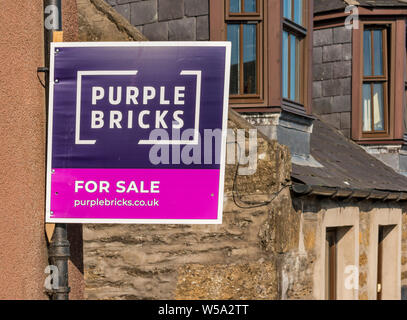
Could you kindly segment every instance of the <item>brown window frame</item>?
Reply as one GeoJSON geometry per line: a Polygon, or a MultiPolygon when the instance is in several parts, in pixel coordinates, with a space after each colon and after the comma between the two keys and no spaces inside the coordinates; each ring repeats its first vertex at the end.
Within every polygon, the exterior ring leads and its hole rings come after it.
{"type": "Polygon", "coordinates": [[[251,20],[253,18],[263,18],[263,1],[259,0],[256,0],[256,5],[257,11],[255,12],[244,12],[244,4],[245,0],[241,0],[242,2],[242,8],[243,12],[239,13],[233,13],[228,10],[229,7],[230,9],[230,0],[225,0],[225,19],[228,20],[242,20],[243,17],[247,20],[251,20]]]}
{"type": "MultiPolygon", "coordinates": [[[[299,67],[296,71],[298,79],[297,78],[296,96],[299,100],[294,100],[285,97],[282,92],[283,101],[283,105],[296,108],[304,108],[305,102],[307,96],[305,91],[307,78],[306,69],[306,46],[305,44],[309,31],[306,27],[308,24],[308,20],[307,13],[309,5],[309,1],[303,1],[302,16],[302,25],[299,25],[295,22],[283,16],[283,32],[287,32],[290,40],[291,36],[295,36],[297,40],[296,63],[299,67]]],[[[291,41],[289,40],[288,45],[289,52],[288,55],[289,62],[288,63],[288,75],[287,79],[288,85],[288,96],[290,97],[291,90],[290,86],[291,78],[291,66],[290,62],[291,54],[291,41]]],[[[292,4],[292,15],[294,15],[294,7],[292,4]]]]}
{"type": "MultiPolygon", "coordinates": [[[[259,0],[256,0],[256,4],[257,12],[248,12],[235,13],[229,12],[230,4],[230,0],[225,0],[225,16],[224,20],[226,27],[226,34],[227,32],[227,24],[236,24],[240,25],[240,41],[239,39],[240,47],[240,61],[239,88],[240,92],[237,94],[231,94],[229,99],[231,104],[260,103],[264,103],[263,78],[263,74],[264,62],[263,58],[264,48],[264,25],[265,25],[263,9],[263,1],[259,0]],[[244,57],[243,50],[244,50],[243,41],[243,28],[244,24],[256,24],[256,85],[257,92],[254,94],[244,94],[244,65],[243,61],[244,57]]],[[[242,10],[244,10],[244,0],[242,0],[242,10]]]]}
{"type": "Polygon", "coordinates": [[[397,119],[403,119],[403,109],[405,98],[404,74],[405,56],[405,30],[406,22],[402,18],[387,16],[379,17],[362,15],[359,19],[359,28],[353,28],[352,57],[352,139],[358,143],[367,145],[372,144],[396,144],[403,143],[404,131],[404,122],[397,119]],[[364,30],[374,27],[381,27],[387,29],[387,43],[388,43],[386,60],[384,64],[387,65],[387,88],[383,91],[385,103],[384,110],[385,130],[374,132],[363,132],[363,84],[365,80],[364,73],[364,59],[363,42],[364,30]],[[396,68],[396,63],[403,66],[396,68]]]}
{"type": "MultiPolygon", "coordinates": [[[[304,95],[303,104],[292,103],[288,100],[283,100],[282,73],[282,62],[283,12],[283,0],[257,0],[262,10],[257,13],[246,13],[247,19],[251,19],[256,16],[263,19],[263,24],[260,28],[260,35],[258,38],[260,46],[258,64],[259,64],[258,83],[259,96],[255,97],[230,97],[229,103],[232,108],[239,112],[279,112],[282,110],[290,111],[304,115],[311,114],[312,96],[312,65],[313,33],[309,31],[304,41],[304,53],[303,60],[304,72],[303,77],[304,87],[302,91],[304,95]]],[[[226,8],[228,8],[229,0],[209,0],[210,38],[211,41],[226,41],[227,37],[227,28],[226,21],[238,21],[241,17],[237,13],[228,14],[226,8]]],[[[303,25],[308,30],[313,30],[313,1],[305,0],[303,25]]]]}
{"type": "MultiPolygon", "coordinates": [[[[366,84],[370,84],[371,90],[371,110],[372,108],[371,117],[371,131],[363,131],[363,109],[362,112],[362,131],[363,137],[384,137],[389,135],[389,127],[388,123],[389,115],[389,60],[388,35],[389,31],[386,25],[375,25],[365,24],[363,31],[370,30],[371,32],[371,58],[375,57],[374,56],[374,43],[373,30],[382,30],[382,34],[383,72],[383,76],[366,76],[363,70],[362,75],[362,87],[366,84]],[[373,86],[378,83],[383,85],[383,108],[384,126],[384,130],[374,130],[373,93],[373,86]]],[[[374,62],[372,58],[371,65],[373,75],[374,73],[374,62]]],[[[364,67],[364,60],[363,62],[363,69],[364,67]]],[[[363,93],[362,95],[362,102],[363,100],[363,93]]],[[[363,54],[364,52],[364,46],[363,48],[363,54]]],[[[363,105],[360,107],[363,108],[363,105]]]]}

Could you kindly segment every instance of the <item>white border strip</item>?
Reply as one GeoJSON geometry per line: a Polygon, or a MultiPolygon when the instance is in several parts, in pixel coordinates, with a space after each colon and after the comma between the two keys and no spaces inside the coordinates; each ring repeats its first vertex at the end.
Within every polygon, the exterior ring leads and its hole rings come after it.
{"type": "Polygon", "coordinates": [[[229,99],[230,72],[231,56],[231,42],[59,42],[57,43],[51,43],[50,60],[49,104],[48,109],[48,128],[47,151],[46,212],[46,223],[72,223],[95,224],[167,224],[171,225],[182,224],[204,224],[209,225],[218,224],[222,224],[223,213],[224,187],[226,156],[226,149],[227,127],[229,99]],[[150,220],[132,219],[82,219],[52,218],[50,214],[51,188],[52,164],[52,148],[53,126],[54,79],[55,57],[55,48],[59,48],[66,47],[224,47],[226,52],[225,56],[226,60],[224,90],[223,115],[221,157],[219,189],[218,220],[193,220],[157,219],[150,220]]]}

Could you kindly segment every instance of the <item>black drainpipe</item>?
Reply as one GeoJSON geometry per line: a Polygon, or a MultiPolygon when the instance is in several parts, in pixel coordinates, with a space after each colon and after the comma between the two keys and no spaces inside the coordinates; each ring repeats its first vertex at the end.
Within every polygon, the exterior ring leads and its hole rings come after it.
{"type": "MultiPolygon", "coordinates": [[[[68,262],[70,255],[70,245],[67,236],[67,224],[56,224],[49,248],[49,256],[50,264],[57,267],[58,273],[58,288],[52,290],[51,296],[52,300],[69,300],[69,294],[70,290],[68,280],[68,262]]],[[[44,50],[46,71],[49,71],[50,44],[53,40],[53,31],[62,31],[62,7],[61,0],[44,0],[44,46],[45,44],[44,50]]],[[[46,86],[46,104],[48,107],[49,79],[49,72],[45,72],[46,86]]]]}
{"type": "Polygon", "coordinates": [[[58,288],[52,290],[52,300],[69,300],[69,295],[70,289],[68,279],[68,260],[70,256],[70,244],[67,238],[67,224],[56,224],[54,233],[52,237],[52,241],[49,248],[49,256],[51,264],[57,267],[58,273],[58,288]]]}

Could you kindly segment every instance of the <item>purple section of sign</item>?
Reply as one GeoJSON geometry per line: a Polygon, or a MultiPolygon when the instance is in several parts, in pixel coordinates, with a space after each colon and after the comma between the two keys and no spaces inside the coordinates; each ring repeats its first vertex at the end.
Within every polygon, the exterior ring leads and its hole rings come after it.
{"type": "Polygon", "coordinates": [[[209,169],[203,170],[186,170],[180,169],[176,170],[158,169],[55,169],[51,179],[51,218],[88,219],[139,219],[148,220],[152,219],[167,220],[218,220],[219,186],[220,170],[209,169]]]}
{"type": "MultiPolygon", "coordinates": [[[[220,154],[216,151],[216,141],[210,146],[199,143],[201,161],[189,165],[181,161],[178,165],[172,161],[173,151],[168,149],[169,163],[152,164],[149,157],[150,145],[138,144],[141,139],[148,139],[153,129],[158,128],[167,130],[170,139],[174,139],[173,132],[174,124],[180,126],[180,135],[195,127],[197,92],[200,100],[199,107],[199,133],[203,139],[205,130],[222,129],[223,113],[226,47],[216,46],[163,46],[154,46],[56,47],[54,63],[53,115],[52,162],[53,168],[160,168],[183,169],[220,169],[220,154]],[[213,160],[209,163],[204,160],[204,147],[212,149],[213,160]],[[197,75],[183,74],[184,71],[197,71],[202,74],[199,91],[197,75]],[[96,140],[95,144],[79,144],[75,142],[78,137],[82,140],[96,140]],[[111,74],[96,75],[91,72],[110,72],[111,74]],[[120,71],[137,72],[136,74],[120,74],[120,71]],[[80,103],[80,112],[78,112],[78,99],[80,103]],[[82,77],[78,76],[79,72],[84,73],[82,77]]],[[[164,147],[163,152],[168,152],[164,147]]]]}

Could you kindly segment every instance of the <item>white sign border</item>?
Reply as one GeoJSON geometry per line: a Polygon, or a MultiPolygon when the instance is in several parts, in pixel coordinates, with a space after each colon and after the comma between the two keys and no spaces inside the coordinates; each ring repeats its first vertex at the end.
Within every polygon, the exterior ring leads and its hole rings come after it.
{"type": "Polygon", "coordinates": [[[224,186],[226,159],[227,124],[228,118],[230,76],[231,58],[231,42],[212,41],[204,42],[199,41],[177,42],[166,42],[158,41],[156,42],[61,42],[51,43],[50,55],[49,92],[48,119],[47,145],[46,188],[46,202],[45,223],[52,223],[96,224],[159,224],[178,225],[182,224],[199,225],[215,225],[222,224],[223,218],[224,186]],[[220,162],[220,175],[218,199],[218,219],[189,219],[185,220],[177,219],[81,219],[59,218],[52,218],[51,213],[51,189],[52,167],[52,155],[53,113],[54,91],[55,77],[54,73],[55,59],[55,49],[65,47],[225,47],[225,73],[223,110],[222,133],[222,141],[220,162]]]}

